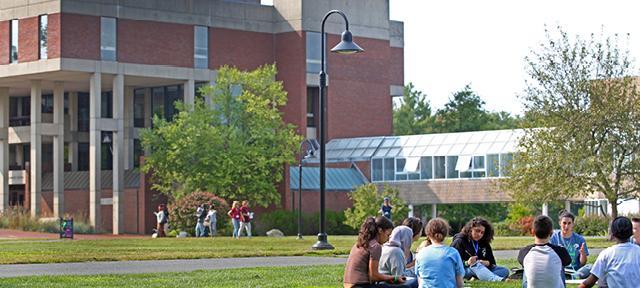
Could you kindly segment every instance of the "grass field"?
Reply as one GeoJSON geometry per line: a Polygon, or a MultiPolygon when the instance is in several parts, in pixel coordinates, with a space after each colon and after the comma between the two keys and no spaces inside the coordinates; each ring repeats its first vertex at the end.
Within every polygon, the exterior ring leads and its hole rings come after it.
{"type": "MultiPolygon", "coordinates": [[[[235,240],[228,237],[207,238],[117,239],[95,240],[0,240],[0,264],[37,263],[52,263],[98,261],[145,260],[168,259],[225,258],[229,257],[321,255],[326,256],[348,254],[356,238],[355,236],[329,236],[329,242],[337,249],[326,251],[315,251],[310,249],[317,239],[312,236],[308,236],[303,240],[297,240],[293,237],[277,238],[257,237],[235,240]]],[[[532,243],[531,237],[497,237],[492,244],[493,250],[515,250],[532,243]]],[[[588,238],[587,242],[590,248],[607,247],[612,244],[603,238],[588,238]]]]}

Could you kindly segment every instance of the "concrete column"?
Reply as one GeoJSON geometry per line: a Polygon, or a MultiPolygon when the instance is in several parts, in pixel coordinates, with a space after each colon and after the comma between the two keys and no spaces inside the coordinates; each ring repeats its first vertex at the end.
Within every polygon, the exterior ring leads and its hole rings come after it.
{"type": "Polygon", "coordinates": [[[78,171],[78,107],[78,92],[70,92],[68,95],[68,100],[69,124],[71,136],[68,146],[68,152],[69,160],[71,164],[71,171],[78,171]]]}
{"type": "Polygon", "coordinates": [[[123,74],[117,74],[113,80],[113,117],[117,122],[117,130],[113,134],[113,185],[112,189],[113,193],[112,199],[113,219],[113,234],[116,235],[124,233],[124,211],[123,207],[124,191],[124,117],[124,78],[123,74]]]}
{"type": "MultiPolygon", "coordinates": [[[[123,136],[124,140],[124,169],[127,170],[133,169],[134,165],[134,161],[133,157],[134,153],[134,141],[133,137],[134,119],[133,115],[134,97],[134,91],[133,87],[125,86],[124,91],[124,113],[123,117],[124,121],[124,132],[123,136]]],[[[115,103],[114,99],[114,109],[116,109],[115,103]]],[[[115,116],[115,111],[114,112],[114,118],[115,116]]]]}
{"type": "Polygon", "coordinates": [[[542,215],[548,216],[549,215],[548,210],[548,204],[549,203],[545,202],[542,207],[542,215]]]}
{"type": "Polygon", "coordinates": [[[101,130],[100,126],[101,116],[101,73],[95,73],[91,75],[90,84],[90,130],[89,163],[89,207],[89,218],[91,224],[97,232],[101,230],[101,155],[101,130]]]}
{"type": "Polygon", "coordinates": [[[42,138],[41,131],[41,109],[42,95],[41,82],[37,80],[31,81],[31,88],[30,111],[31,115],[30,134],[30,208],[32,217],[38,217],[40,213],[41,182],[42,174],[41,151],[42,138]]]}
{"type": "Polygon", "coordinates": [[[64,90],[62,82],[54,82],[54,117],[53,122],[58,131],[57,135],[53,137],[53,171],[54,175],[53,200],[53,209],[54,217],[62,217],[64,214],[64,139],[64,90]]]}
{"type": "Polygon", "coordinates": [[[565,203],[565,210],[570,212],[571,210],[571,202],[570,200],[566,200],[565,203]]]}
{"type": "Polygon", "coordinates": [[[195,83],[194,79],[188,79],[184,84],[184,103],[188,105],[193,105],[195,100],[195,95],[194,91],[195,87],[195,83]]]}
{"type": "Polygon", "coordinates": [[[432,219],[437,217],[437,204],[432,204],[431,211],[431,217],[432,219]]]}
{"type": "Polygon", "coordinates": [[[409,210],[408,213],[408,217],[413,217],[414,215],[414,206],[411,204],[408,205],[409,210]]]}
{"type": "Polygon", "coordinates": [[[3,211],[9,207],[9,155],[8,126],[9,128],[9,106],[10,99],[9,92],[9,88],[1,87],[0,90],[0,211],[3,211]]]}

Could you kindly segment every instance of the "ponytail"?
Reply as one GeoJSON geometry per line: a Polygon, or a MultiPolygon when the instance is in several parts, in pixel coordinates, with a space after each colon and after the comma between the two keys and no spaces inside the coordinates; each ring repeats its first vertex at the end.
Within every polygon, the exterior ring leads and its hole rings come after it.
{"type": "Polygon", "coordinates": [[[370,216],[366,218],[363,224],[361,225],[358,237],[357,246],[358,248],[362,248],[369,249],[369,241],[378,238],[378,229],[385,230],[393,228],[393,224],[390,220],[383,216],[379,216],[375,218],[370,216]]]}

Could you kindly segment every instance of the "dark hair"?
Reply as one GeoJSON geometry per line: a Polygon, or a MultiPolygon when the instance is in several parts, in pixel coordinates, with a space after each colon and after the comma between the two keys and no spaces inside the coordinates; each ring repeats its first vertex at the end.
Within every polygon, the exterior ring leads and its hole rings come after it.
{"type": "Polygon", "coordinates": [[[481,227],[481,226],[485,228],[484,235],[478,242],[482,243],[486,245],[490,244],[494,237],[494,231],[490,222],[485,219],[481,217],[475,217],[468,222],[467,222],[463,228],[462,227],[461,233],[465,238],[469,238],[471,236],[471,232],[472,228],[477,227],[481,227]]]}
{"type": "Polygon", "coordinates": [[[447,221],[441,218],[434,218],[429,221],[426,226],[425,231],[428,238],[427,242],[430,246],[431,242],[429,238],[432,238],[440,242],[444,241],[445,237],[449,234],[450,227],[447,221]]]}
{"type": "Polygon", "coordinates": [[[411,228],[413,232],[413,237],[417,236],[418,235],[424,235],[423,230],[423,223],[421,219],[416,217],[411,217],[404,219],[401,225],[406,226],[411,228]]]}
{"type": "Polygon", "coordinates": [[[610,225],[610,236],[622,241],[626,241],[627,239],[633,235],[632,224],[629,218],[623,216],[619,216],[612,221],[610,225]]]}
{"type": "Polygon", "coordinates": [[[571,222],[575,222],[575,215],[570,212],[566,210],[561,210],[559,213],[558,220],[561,221],[563,217],[564,218],[569,218],[573,221],[571,222]]]}
{"type": "Polygon", "coordinates": [[[539,215],[534,219],[533,226],[533,230],[534,234],[537,238],[544,239],[550,236],[553,232],[553,224],[551,219],[547,216],[543,215],[539,215]]]}
{"type": "Polygon", "coordinates": [[[636,217],[632,217],[634,218],[631,218],[632,223],[633,222],[640,223],[640,218],[636,217]]]}
{"type": "Polygon", "coordinates": [[[386,230],[388,229],[392,229],[393,225],[391,221],[385,217],[381,216],[375,217],[367,217],[362,225],[361,225],[356,246],[359,248],[369,249],[369,241],[377,238],[378,234],[378,229],[386,230]]]}

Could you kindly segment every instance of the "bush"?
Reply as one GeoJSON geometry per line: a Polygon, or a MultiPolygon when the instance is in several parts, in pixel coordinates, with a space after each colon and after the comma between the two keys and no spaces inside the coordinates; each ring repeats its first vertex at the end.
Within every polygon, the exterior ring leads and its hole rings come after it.
{"type": "Polygon", "coordinates": [[[202,204],[209,206],[212,204],[217,212],[217,231],[218,235],[231,235],[230,231],[230,219],[227,213],[230,208],[225,200],[209,192],[199,192],[201,191],[188,194],[176,200],[168,206],[169,212],[169,225],[174,229],[187,232],[189,235],[193,235],[197,219],[196,218],[196,208],[202,204]]]}
{"type": "Polygon", "coordinates": [[[576,218],[576,222],[574,227],[574,231],[584,236],[606,236],[608,233],[608,229],[610,218],[606,216],[592,215],[581,217],[576,218]]]}
{"type": "Polygon", "coordinates": [[[391,206],[393,206],[392,213],[392,218],[395,225],[399,225],[408,213],[408,209],[404,200],[399,198],[397,189],[385,185],[384,190],[379,192],[375,184],[370,183],[370,184],[361,185],[353,192],[349,193],[349,197],[353,202],[353,207],[345,210],[344,214],[346,218],[345,224],[355,229],[359,229],[366,217],[380,215],[379,211],[383,202],[384,197],[389,197],[391,206]]]}
{"type": "Polygon", "coordinates": [[[515,230],[513,230],[509,227],[509,223],[505,222],[507,221],[501,221],[503,222],[498,222],[493,224],[494,232],[495,236],[520,236],[520,232],[515,230]]]}
{"type": "Polygon", "coordinates": [[[510,223],[509,226],[510,230],[511,230],[517,233],[521,236],[527,236],[532,235],[531,232],[533,228],[534,217],[532,216],[524,216],[519,219],[514,223],[510,223]]]}
{"type": "MultiPolygon", "coordinates": [[[[46,221],[41,218],[36,218],[32,217],[27,209],[20,207],[13,207],[6,210],[2,213],[0,213],[0,228],[49,233],[59,233],[59,221],[55,220],[51,221],[46,221]]],[[[91,234],[95,232],[89,223],[86,217],[81,215],[79,216],[72,216],[74,219],[74,233],[81,234],[91,234]]]]}
{"type": "MultiPolygon", "coordinates": [[[[265,235],[268,230],[275,229],[279,229],[286,235],[298,235],[297,225],[298,213],[290,211],[278,210],[263,214],[255,223],[254,229],[257,235],[265,235]]],[[[344,224],[345,217],[344,212],[325,211],[325,217],[326,233],[336,235],[351,235],[358,234],[356,230],[344,224]]],[[[302,213],[302,235],[313,235],[318,233],[319,229],[319,213],[302,213]]]]}

